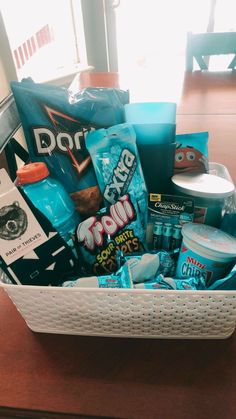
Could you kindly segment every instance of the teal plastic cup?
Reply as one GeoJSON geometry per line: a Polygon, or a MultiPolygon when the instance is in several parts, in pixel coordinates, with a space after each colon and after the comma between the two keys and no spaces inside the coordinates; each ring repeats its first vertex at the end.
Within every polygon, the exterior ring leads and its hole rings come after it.
{"type": "Polygon", "coordinates": [[[137,144],[168,144],[175,142],[176,120],[176,104],[171,102],[145,102],[143,103],[133,103],[125,105],[125,118],[127,122],[133,125],[136,134],[137,144]]]}
{"type": "Polygon", "coordinates": [[[137,144],[138,146],[144,144],[169,144],[175,142],[176,130],[176,125],[174,124],[156,123],[158,124],[132,124],[135,131],[137,144]]]}
{"type": "Polygon", "coordinates": [[[126,123],[127,122],[133,125],[138,124],[176,124],[176,103],[172,102],[142,102],[138,103],[129,103],[124,106],[126,123]]]}
{"type": "Polygon", "coordinates": [[[173,176],[174,168],[176,125],[176,104],[171,102],[144,102],[142,103],[132,103],[124,106],[125,112],[125,118],[127,122],[133,125],[136,135],[136,140],[144,176],[148,193],[168,193],[171,186],[171,177],[173,176]]]}
{"type": "Polygon", "coordinates": [[[172,143],[170,144],[139,144],[138,149],[142,168],[148,193],[163,193],[167,194],[170,192],[172,185],[171,179],[173,175],[174,169],[174,165],[175,151],[176,143],[172,143]]]}

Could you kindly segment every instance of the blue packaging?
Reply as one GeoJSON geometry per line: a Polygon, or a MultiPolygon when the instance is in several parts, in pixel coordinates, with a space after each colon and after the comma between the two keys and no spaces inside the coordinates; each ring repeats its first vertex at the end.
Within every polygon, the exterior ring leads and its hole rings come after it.
{"type": "Polygon", "coordinates": [[[100,207],[101,197],[90,156],[85,145],[85,139],[88,132],[92,129],[110,126],[124,122],[124,104],[128,103],[129,97],[128,92],[107,88],[89,88],[81,90],[76,96],[76,100],[71,98],[68,91],[61,87],[41,84],[37,84],[28,79],[21,82],[12,82],[11,86],[21,120],[30,156],[31,162],[42,161],[47,164],[51,176],[60,181],[75,202],[78,212],[85,217],[95,213],[100,207]]]}
{"type": "Polygon", "coordinates": [[[165,276],[169,276],[174,274],[175,268],[175,263],[176,255],[178,255],[178,249],[173,250],[175,251],[169,251],[169,252],[162,250],[164,251],[159,251],[158,253],[160,260],[160,268],[159,272],[163,274],[165,276]]]}
{"type": "Polygon", "coordinates": [[[180,173],[192,172],[197,173],[208,173],[209,169],[208,160],[208,132],[197,132],[199,133],[181,134],[176,135],[176,144],[175,157],[174,172],[175,174],[180,173]]]}
{"type": "Polygon", "coordinates": [[[217,280],[207,288],[210,290],[228,290],[226,291],[236,290],[236,265],[235,265],[230,273],[225,277],[217,280]]]}
{"type": "Polygon", "coordinates": [[[124,257],[125,262],[129,268],[130,276],[131,274],[131,279],[134,284],[154,279],[159,271],[160,267],[160,260],[158,254],[145,253],[141,255],[131,255],[124,257]]]}
{"type": "Polygon", "coordinates": [[[226,212],[223,217],[220,227],[221,230],[231,235],[236,238],[236,213],[228,213],[226,212]]]}
{"type": "Polygon", "coordinates": [[[113,204],[119,200],[119,198],[128,193],[133,201],[137,215],[141,218],[143,229],[146,229],[147,221],[147,192],[136,144],[136,138],[134,130],[132,126],[128,124],[120,124],[107,129],[101,129],[89,134],[86,139],[86,144],[92,159],[100,189],[106,206],[113,204]]]}
{"type": "Polygon", "coordinates": [[[63,287],[72,287],[107,288],[132,288],[132,284],[127,266],[128,265],[124,265],[123,267],[118,270],[115,274],[113,274],[102,276],[98,276],[79,278],[73,281],[67,281],[62,284],[63,287]]]}
{"type": "Polygon", "coordinates": [[[174,273],[175,263],[174,258],[175,252],[170,253],[166,251],[160,251],[156,252],[151,252],[138,254],[128,255],[124,255],[123,260],[128,264],[131,276],[132,282],[135,283],[150,281],[160,274],[164,276],[171,275],[174,273]]]}
{"type": "Polygon", "coordinates": [[[156,277],[154,281],[149,281],[142,283],[134,285],[134,288],[153,289],[179,290],[204,290],[206,289],[205,282],[202,278],[193,278],[195,277],[184,279],[186,280],[167,277],[165,277],[161,274],[156,277]]]}
{"type": "Polygon", "coordinates": [[[148,198],[148,202],[149,222],[152,223],[159,222],[166,223],[170,223],[173,225],[183,225],[184,223],[193,221],[194,217],[194,200],[192,199],[177,195],[170,195],[162,194],[156,193],[158,194],[151,193],[148,198]]]}
{"type": "Polygon", "coordinates": [[[141,222],[140,211],[134,196],[131,199],[128,193],[119,199],[115,204],[105,207],[94,216],[90,217],[79,224],[76,231],[76,242],[79,259],[83,259],[85,268],[86,275],[94,274],[97,276],[111,273],[116,271],[120,265],[117,256],[120,252],[124,255],[136,252],[144,251],[145,247],[145,231],[141,222]]]}

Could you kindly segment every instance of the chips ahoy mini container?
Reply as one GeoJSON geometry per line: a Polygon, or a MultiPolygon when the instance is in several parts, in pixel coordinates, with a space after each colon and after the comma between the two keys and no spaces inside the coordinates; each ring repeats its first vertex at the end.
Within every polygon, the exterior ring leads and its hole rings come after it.
{"type": "Polygon", "coordinates": [[[236,261],[236,239],[216,228],[204,224],[190,223],[183,224],[182,231],[183,239],[177,266],[176,271],[176,278],[200,277],[205,279],[207,287],[216,280],[222,278],[227,275],[232,268],[236,261]]]}

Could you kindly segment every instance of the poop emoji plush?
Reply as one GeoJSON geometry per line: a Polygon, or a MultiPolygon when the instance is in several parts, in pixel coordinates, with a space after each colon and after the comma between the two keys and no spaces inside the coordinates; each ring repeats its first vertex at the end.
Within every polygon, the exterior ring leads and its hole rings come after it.
{"type": "Polygon", "coordinates": [[[15,201],[10,205],[0,208],[0,238],[4,240],[13,240],[18,238],[25,233],[28,223],[27,216],[24,210],[19,206],[19,202],[15,201]]]}

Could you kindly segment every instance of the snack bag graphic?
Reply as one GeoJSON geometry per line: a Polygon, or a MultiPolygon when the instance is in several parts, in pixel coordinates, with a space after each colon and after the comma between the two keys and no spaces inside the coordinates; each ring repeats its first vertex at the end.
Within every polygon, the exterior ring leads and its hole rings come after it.
{"type": "Polygon", "coordinates": [[[194,172],[195,173],[208,173],[208,133],[206,132],[199,133],[185,134],[176,135],[176,141],[177,145],[175,153],[175,157],[174,170],[175,174],[180,173],[194,172]]]}
{"type": "Polygon", "coordinates": [[[77,94],[76,99],[71,97],[69,93],[65,88],[35,83],[31,80],[25,80],[21,82],[12,82],[11,86],[22,123],[31,161],[42,161],[47,164],[51,176],[60,181],[75,202],[78,212],[85,217],[96,213],[100,207],[101,196],[91,159],[85,144],[85,139],[89,131],[102,127],[106,127],[123,121],[123,104],[128,101],[128,93],[114,89],[90,88],[83,90],[77,94]]]}

